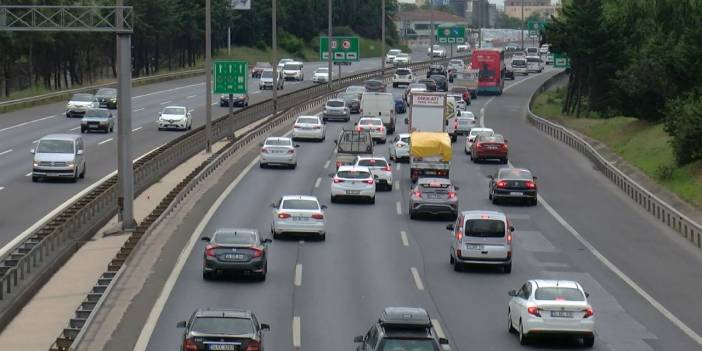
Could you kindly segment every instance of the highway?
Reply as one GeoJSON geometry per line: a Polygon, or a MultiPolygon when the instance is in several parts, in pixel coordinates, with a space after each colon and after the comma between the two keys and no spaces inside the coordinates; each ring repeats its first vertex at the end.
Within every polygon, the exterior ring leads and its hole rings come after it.
{"type": "MultiPolygon", "coordinates": [[[[540,203],[535,207],[494,205],[487,199],[487,177],[502,165],[487,163],[474,165],[463,152],[463,136],[453,146],[452,180],[459,188],[460,209],[483,209],[504,211],[515,223],[513,272],[508,275],[492,269],[477,268],[455,273],[449,264],[449,232],[445,230],[446,220],[410,220],[407,211],[410,179],[407,164],[393,164],[396,187],[390,192],[378,193],[375,204],[330,204],[330,174],[333,170],[333,137],[339,129],[352,124],[329,123],[325,143],[301,143],[297,170],[261,169],[254,163],[207,223],[203,236],[221,227],[249,227],[268,235],[272,219],[268,205],[284,194],[314,194],[327,206],[327,241],[277,240],[270,247],[266,282],[239,280],[202,281],[201,270],[204,243],[198,242],[191,251],[184,251],[188,258],[170,291],[164,291],[165,304],[156,306],[155,324],[145,324],[146,350],[176,350],[180,345],[181,331],[175,327],[177,321],[186,319],[199,307],[233,307],[253,310],[260,321],[271,324],[271,331],[265,334],[267,349],[279,350],[303,349],[313,351],[354,349],[353,336],[365,334],[385,306],[420,306],[426,308],[454,350],[523,350],[516,336],[507,332],[507,292],[536,277],[578,280],[590,294],[596,317],[596,350],[701,350],[700,340],[693,339],[702,332],[701,308],[695,292],[702,290],[702,255],[630,201],[577,152],[542,134],[528,124],[524,117],[530,94],[554,72],[549,69],[543,74],[516,78],[501,97],[479,97],[470,108],[487,125],[508,138],[512,165],[528,168],[539,177],[540,203]]],[[[541,342],[527,349],[566,350],[582,348],[576,344],[560,340],[541,342]]],[[[116,339],[108,349],[132,348],[116,339]]],[[[377,145],[376,154],[387,155],[387,145],[377,145]]],[[[171,251],[160,254],[179,255],[171,251]]]]}
{"type": "MultiPolygon", "coordinates": [[[[97,133],[83,134],[86,144],[87,170],[85,178],[73,183],[58,181],[31,183],[31,157],[30,150],[38,139],[45,135],[53,133],[80,133],[80,119],[67,119],[64,114],[66,102],[58,102],[6,113],[0,115],[0,214],[0,247],[5,245],[36,222],[86,188],[117,169],[116,122],[115,132],[108,134],[97,133]],[[22,206],[16,204],[21,198],[22,206]]],[[[180,105],[192,110],[193,128],[204,124],[205,114],[205,86],[203,77],[195,77],[133,88],[132,109],[132,138],[134,159],[164,144],[183,133],[179,131],[158,131],[156,124],[158,114],[166,105],[180,105]]],[[[313,71],[319,67],[326,67],[326,62],[310,62],[304,66],[305,80],[301,82],[287,81],[281,94],[312,85],[313,71]]],[[[380,58],[368,58],[342,68],[342,75],[354,74],[364,70],[380,69],[380,58]]],[[[258,91],[258,79],[249,79],[250,104],[270,99],[272,91],[258,91]]],[[[213,93],[213,119],[225,115],[229,109],[219,107],[219,95],[213,93]]],[[[427,58],[423,48],[412,54],[416,62],[427,58]]]]}

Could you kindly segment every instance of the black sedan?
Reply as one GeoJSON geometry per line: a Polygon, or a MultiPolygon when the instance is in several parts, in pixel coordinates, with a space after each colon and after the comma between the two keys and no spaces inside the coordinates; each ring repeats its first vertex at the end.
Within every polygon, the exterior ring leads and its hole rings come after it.
{"type": "Polygon", "coordinates": [[[96,93],[94,97],[100,108],[117,109],[117,90],[113,88],[100,88],[96,93]]]}
{"type": "Polygon", "coordinates": [[[379,80],[372,79],[370,80],[365,81],[364,85],[365,91],[370,92],[386,92],[386,85],[383,81],[379,80]]]}
{"type": "Polygon", "coordinates": [[[350,113],[355,114],[360,113],[360,100],[357,93],[349,92],[338,93],[337,98],[344,100],[345,104],[349,109],[350,113]]]}
{"type": "Polygon", "coordinates": [[[532,175],[530,171],[526,169],[512,168],[502,168],[494,175],[490,175],[489,192],[489,198],[495,205],[500,200],[506,200],[510,199],[525,200],[529,205],[537,205],[537,185],[535,181],[537,177],[532,175]]]}
{"type": "Polygon", "coordinates": [[[448,91],[448,80],[445,76],[441,75],[433,75],[429,78],[436,82],[436,91],[439,91],[444,92],[448,91]]]}
{"type": "Polygon", "coordinates": [[[203,255],[203,279],[208,280],[214,277],[212,276],[219,272],[240,272],[249,275],[255,275],[261,280],[265,280],[267,271],[267,247],[272,239],[261,239],[257,230],[253,229],[217,229],[212,237],[202,237],[203,241],[208,242],[203,255]]]}
{"type": "Polygon", "coordinates": [[[432,79],[426,78],[428,79],[419,79],[415,82],[425,84],[428,92],[436,92],[437,90],[437,86],[436,82],[432,79]]]}
{"type": "Polygon", "coordinates": [[[180,350],[193,351],[232,350],[251,350],[264,351],[263,336],[263,331],[270,331],[270,326],[264,323],[260,323],[252,311],[233,309],[217,309],[205,308],[196,310],[187,321],[179,321],[176,326],[184,329],[180,350]]]}
{"type": "MultiPolygon", "coordinates": [[[[249,102],[249,94],[233,94],[232,99],[232,107],[244,107],[248,106],[249,102]]],[[[229,107],[229,94],[223,94],[220,98],[220,107],[229,107]]]]}

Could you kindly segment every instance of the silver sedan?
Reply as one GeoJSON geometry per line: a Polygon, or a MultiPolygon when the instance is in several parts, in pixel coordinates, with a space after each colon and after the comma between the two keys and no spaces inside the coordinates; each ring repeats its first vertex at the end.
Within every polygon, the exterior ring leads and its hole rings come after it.
{"type": "Polygon", "coordinates": [[[327,230],[326,227],[326,206],[320,205],[318,200],[315,196],[293,195],[281,197],[276,203],[271,204],[273,211],[273,223],[271,229],[272,234],[275,239],[279,239],[283,234],[298,234],[315,235],[321,240],[325,240],[327,230]]]}
{"type": "Polygon", "coordinates": [[[261,144],[261,148],[259,162],[261,168],[265,168],[272,165],[283,165],[294,169],[297,165],[297,148],[301,145],[297,144],[294,144],[291,138],[281,137],[269,137],[261,144]]]}

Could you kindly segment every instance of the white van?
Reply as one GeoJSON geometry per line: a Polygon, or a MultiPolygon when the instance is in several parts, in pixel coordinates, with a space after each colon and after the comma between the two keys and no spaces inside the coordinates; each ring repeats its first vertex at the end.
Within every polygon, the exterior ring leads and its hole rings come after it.
{"type": "Polygon", "coordinates": [[[527,61],[526,58],[513,58],[511,63],[511,67],[514,74],[519,74],[528,75],[527,61]]]}
{"type": "Polygon", "coordinates": [[[68,178],[74,183],[80,178],[84,178],[86,169],[85,148],[83,139],[80,135],[74,134],[53,134],[42,137],[38,142],[35,149],[30,149],[33,156],[33,169],[31,174],[33,183],[45,178],[68,178]]]}
{"type": "Polygon", "coordinates": [[[387,129],[387,134],[393,134],[395,130],[396,113],[395,108],[395,102],[392,93],[368,92],[364,92],[362,95],[360,110],[360,117],[373,117],[382,119],[384,125],[387,129]]]}
{"type": "Polygon", "coordinates": [[[527,68],[528,72],[539,73],[541,73],[544,69],[544,64],[542,59],[538,56],[527,56],[526,60],[527,62],[527,68]]]}

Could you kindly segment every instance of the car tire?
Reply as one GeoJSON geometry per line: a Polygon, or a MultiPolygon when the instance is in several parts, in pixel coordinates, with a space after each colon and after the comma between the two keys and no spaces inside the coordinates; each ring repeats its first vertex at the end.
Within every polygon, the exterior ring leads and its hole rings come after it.
{"type": "Polygon", "coordinates": [[[493,205],[497,205],[498,203],[498,198],[494,196],[491,199],[491,201],[493,205]]]}
{"type": "Polygon", "coordinates": [[[521,345],[528,345],[529,343],[529,339],[528,335],[524,333],[521,319],[520,319],[518,332],[519,336],[519,341],[521,345]]]}
{"type": "Polygon", "coordinates": [[[338,201],[336,196],[332,195],[331,195],[330,199],[331,203],[337,203],[338,201]]]}
{"type": "Polygon", "coordinates": [[[37,182],[39,181],[39,177],[35,176],[32,176],[32,182],[37,182]]]}
{"type": "Polygon", "coordinates": [[[411,220],[417,219],[417,213],[415,211],[411,210],[409,212],[409,216],[411,220]]]}
{"type": "Polygon", "coordinates": [[[593,335],[587,335],[582,337],[584,346],[588,348],[592,348],[594,346],[595,336],[593,335]]]}
{"type": "Polygon", "coordinates": [[[531,199],[530,204],[532,206],[537,206],[538,204],[538,198],[534,197],[535,198],[531,199]]]}
{"type": "Polygon", "coordinates": [[[508,274],[512,273],[511,272],[512,266],[511,261],[510,263],[503,265],[502,270],[503,268],[503,273],[508,274]]]}
{"type": "Polygon", "coordinates": [[[267,261],[264,265],[264,269],[263,272],[259,273],[258,280],[262,282],[266,280],[267,272],[267,261]]]}
{"type": "Polygon", "coordinates": [[[83,169],[79,176],[80,179],[84,179],[85,177],[86,170],[87,166],[85,164],[83,168],[83,169]]]}
{"type": "Polygon", "coordinates": [[[507,158],[503,158],[501,161],[501,163],[506,164],[508,163],[508,159],[507,158]]]}
{"type": "Polygon", "coordinates": [[[450,258],[449,261],[450,265],[454,265],[455,264],[455,260],[453,256],[453,255],[450,254],[450,258]]]}
{"type": "Polygon", "coordinates": [[[517,331],[512,324],[511,315],[511,311],[512,310],[508,309],[508,316],[507,314],[508,320],[508,333],[513,334],[517,332],[517,331]]]}
{"type": "Polygon", "coordinates": [[[203,270],[202,272],[202,276],[203,280],[208,281],[213,279],[213,276],[211,272],[208,272],[203,270]]]}
{"type": "Polygon", "coordinates": [[[74,176],[69,180],[73,183],[76,183],[78,181],[79,177],[78,169],[77,171],[76,169],[74,176]]]}
{"type": "Polygon", "coordinates": [[[266,165],[265,164],[260,162],[259,165],[260,168],[262,169],[266,168],[266,165]]]}
{"type": "Polygon", "coordinates": [[[454,143],[457,141],[457,135],[452,135],[451,138],[451,142],[454,143]]]}
{"type": "Polygon", "coordinates": [[[370,198],[369,201],[370,204],[375,204],[375,196],[374,196],[370,198]]]}
{"type": "Polygon", "coordinates": [[[454,271],[457,272],[461,272],[463,269],[462,264],[456,260],[455,259],[453,266],[454,271]]]}
{"type": "Polygon", "coordinates": [[[164,129],[160,127],[159,126],[158,131],[163,131],[164,129]]]}
{"type": "Polygon", "coordinates": [[[470,155],[470,153],[464,146],[464,152],[466,155],[470,155]]]}
{"type": "Polygon", "coordinates": [[[290,168],[292,169],[296,169],[297,165],[297,163],[295,163],[291,165],[290,168]]]}
{"type": "Polygon", "coordinates": [[[322,234],[320,234],[318,238],[319,241],[325,241],[326,239],[326,233],[322,234]]]}

